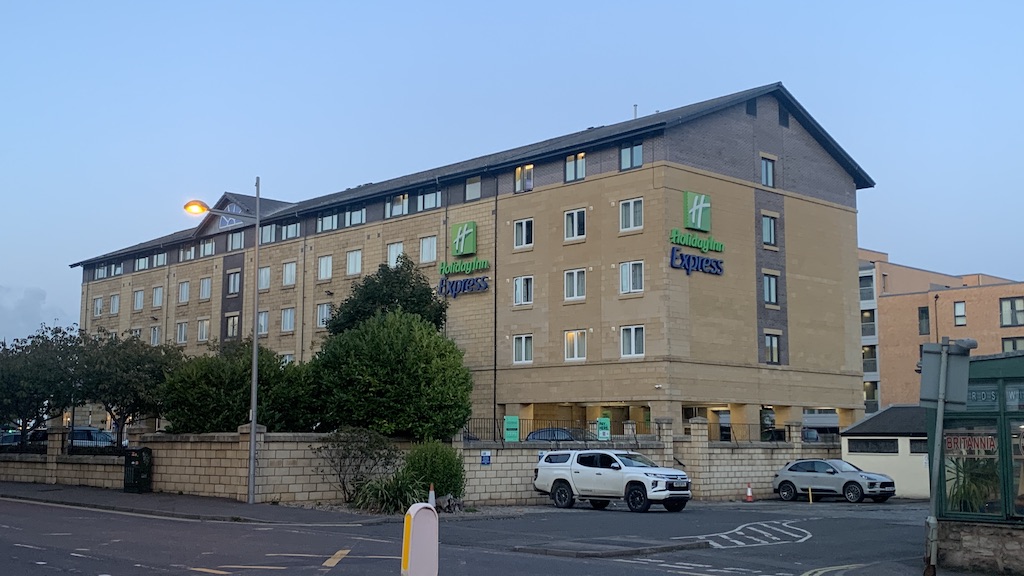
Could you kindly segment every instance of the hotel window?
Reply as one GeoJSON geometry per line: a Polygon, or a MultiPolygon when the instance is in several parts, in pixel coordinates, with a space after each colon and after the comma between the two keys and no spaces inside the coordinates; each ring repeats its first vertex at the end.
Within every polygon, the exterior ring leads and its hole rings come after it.
{"type": "Polygon", "coordinates": [[[621,356],[624,358],[644,356],[645,351],[644,326],[625,326],[621,328],[621,356]]]}
{"type": "Polygon", "coordinates": [[[95,298],[93,301],[93,315],[98,317],[102,315],[103,305],[103,297],[99,298],[95,298]]]}
{"type": "Polygon", "coordinates": [[[237,314],[226,317],[226,325],[225,338],[238,338],[240,333],[240,318],[237,314]]]}
{"type": "Polygon", "coordinates": [[[397,266],[399,257],[404,251],[404,246],[402,242],[395,243],[387,244],[388,258],[388,266],[393,268],[397,266]]]}
{"type": "Polygon", "coordinates": [[[105,264],[94,269],[94,280],[102,279],[107,277],[108,273],[108,268],[105,264]]]}
{"type": "Polygon", "coordinates": [[[1002,351],[1005,352],[1024,351],[1024,337],[1014,337],[1012,338],[1006,338],[1002,339],[1002,351]]]}
{"type": "Polygon", "coordinates": [[[158,267],[166,265],[166,261],[167,255],[166,253],[160,253],[153,256],[153,266],[158,267]]]}
{"type": "Polygon", "coordinates": [[[199,296],[200,300],[206,300],[210,299],[212,291],[212,277],[200,278],[200,285],[199,296]]]}
{"type": "Polygon", "coordinates": [[[282,270],[282,286],[294,286],[296,282],[296,263],[294,262],[283,263],[282,270]]]}
{"type": "Polygon", "coordinates": [[[318,280],[330,280],[333,274],[333,255],[326,255],[318,257],[318,280]]]}
{"type": "Polygon", "coordinates": [[[109,306],[110,310],[110,314],[115,315],[119,313],[120,297],[119,295],[111,295],[110,298],[110,304],[109,306]]]}
{"type": "Polygon", "coordinates": [[[859,276],[860,300],[863,301],[875,300],[873,276],[859,276]]]}
{"type": "Polygon", "coordinates": [[[862,370],[866,373],[871,373],[878,372],[877,346],[873,345],[866,346],[862,346],[862,370]]]}
{"type": "Polygon", "coordinates": [[[160,327],[158,326],[152,326],[150,332],[150,345],[155,346],[160,345],[161,341],[160,327]]]}
{"type": "Polygon", "coordinates": [[[778,276],[771,274],[763,274],[763,296],[765,304],[777,305],[778,303],[777,285],[778,281],[778,276]]]}
{"type": "Polygon", "coordinates": [[[1010,298],[1000,299],[1000,324],[1002,327],[1015,326],[1020,326],[1024,325],[1024,297],[1010,298]]]}
{"type": "Polygon", "coordinates": [[[330,304],[318,304],[316,310],[317,315],[316,322],[316,326],[319,328],[325,328],[330,320],[331,312],[330,304]]]}
{"type": "Polygon", "coordinates": [[[585,360],[586,356],[586,330],[571,330],[564,332],[565,350],[565,360],[585,360]]]}
{"type": "Polygon", "coordinates": [[[189,261],[195,259],[196,250],[196,246],[190,246],[179,249],[179,262],[189,261]]]}
{"type": "Polygon", "coordinates": [[[768,158],[761,158],[761,185],[767,187],[774,187],[774,171],[775,161],[768,158]]]}
{"type": "Polygon", "coordinates": [[[440,191],[434,191],[432,192],[423,193],[417,196],[417,211],[419,212],[439,208],[441,204],[441,195],[440,191]]]}
{"type": "Polygon", "coordinates": [[[967,324],[966,311],[966,303],[963,301],[954,302],[953,309],[954,307],[954,320],[956,326],[964,326],[967,324]]]}
{"type": "Polygon", "coordinates": [[[154,308],[161,307],[163,302],[163,286],[159,287],[154,287],[152,293],[152,305],[154,308]]]}
{"type": "Polygon", "coordinates": [[[585,269],[566,270],[564,274],[564,299],[568,301],[585,299],[586,293],[585,269]]]}
{"type": "Polygon", "coordinates": [[[642,142],[628,142],[621,145],[620,150],[620,170],[626,170],[636,168],[642,166],[643,162],[643,146],[642,142]]]}
{"type": "Polygon", "coordinates": [[[437,236],[428,236],[420,239],[420,263],[428,263],[435,262],[437,258],[436,255],[436,246],[437,236]]]}
{"type": "Polygon", "coordinates": [[[112,265],[111,275],[116,276],[123,274],[123,263],[117,263],[112,265]]]}
{"type": "Polygon", "coordinates": [[[762,242],[764,245],[777,246],[776,233],[776,218],[771,216],[763,215],[762,218],[762,242]]]}
{"type": "Polygon", "coordinates": [[[149,257],[139,257],[141,258],[136,258],[135,263],[135,270],[136,272],[148,269],[149,267],[149,257]]]}
{"type": "Polygon", "coordinates": [[[227,291],[228,295],[235,295],[239,294],[240,290],[240,272],[232,272],[228,274],[228,289],[227,291]]]}
{"type": "Polygon", "coordinates": [[[268,332],[269,316],[269,312],[265,311],[260,311],[257,316],[257,331],[258,335],[266,335],[268,332]]]}
{"type": "Polygon", "coordinates": [[[775,334],[765,334],[765,362],[768,364],[780,364],[780,336],[775,334]]]}
{"type": "Polygon", "coordinates": [[[317,220],[316,229],[317,233],[338,229],[339,225],[339,213],[332,213],[330,214],[325,214],[318,216],[317,220]]]}
{"type": "Polygon", "coordinates": [[[209,340],[209,333],[210,319],[201,319],[197,321],[197,341],[204,342],[209,340]]]}
{"type": "Polygon", "coordinates": [[[260,231],[260,245],[272,243],[276,241],[277,224],[270,224],[261,226],[260,231]]]}
{"type": "Polygon", "coordinates": [[[565,166],[565,182],[571,182],[584,179],[586,175],[586,162],[585,153],[578,153],[578,154],[567,156],[565,166]]]}
{"type": "Polygon", "coordinates": [[[133,292],[133,310],[138,311],[143,309],[144,303],[144,291],[138,290],[133,292]]]}
{"type": "Polygon", "coordinates": [[[363,224],[366,222],[366,208],[359,208],[357,209],[349,210],[345,212],[345,226],[348,227],[363,224]]]}
{"type": "Polygon", "coordinates": [[[522,335],[515,335],[513,339],[513,363],[517,364],[532,363],[533,359],[533,334],[524,334],[522,335]]]}
{"type": "Polygon", "coordinates": [[[465,185],[465,201],[470,201],[479,199],[481,196],[481,177],[474,177],[466,180],[465,185]]]}
{"type": "Polygon", "coordinates": [[[862,337],[868,337],[875,336],[877,335],[875,320],[875,310],[861,310],[861,317],[862,337]]]}
{"type": "Polygon", "coordinates": [[[227,239],[227,251],[233,251],[244,249],[244,231],[239,231],[228,234],[227,239]]]}
{"type": "Polygon", "coordinates": [[[299,237],[300,233],[300,224],[297,222],[287,224],[285,225],[281,225],[281,240],[286,240],[299,237]]]}
{"type": "Polygon", "coordinates": [[[517,193],[525,192],[533,190],[534,186],[534,164],[530,164],[515,168],[515,185],[514,192],[517,193]]]}
{"type": "Polygon", "coordinates": [[[281,354],[280,359],[282,365],[286,365],[289,364],[294,363],[294,354],[288,353],[284,354],[281,354]]]}
{"type": "Polygon", "coordinates": [[[408,194],[402,194],[391,197],[387,201],[385,207],[385,218],[392,218],[408,214],[408,194]]]}
{"type": "Polygon", "coordinates": [[[643,229],[643,198],[637,198],[620,202],[620,231],[627,231],[643,229]]]}
{"type": "Polygon", "coordinates": [[[258,281],[258,290],[269,290],[271,282],[271,267],[262,267],[259,268],[257,277],[258,281]]]}
{"type": "Polygon", "coordinates": [[[568,211],[564,213],[565,225],[565,240],[576,240],[585,238],[586,228],[586,208],[568,211]]]}
{"type": "Polygon", "coordinates": [[[200,257],[211,256],[215,254],[215,245],[213,239],[208,239],[200,242],[199,247],[199,253],[200,257]]]}
{"type": "Polygon", "coordinates": [[[292,307],[282,309],[281,314],[281,332],[290,332],[294,331],[295,325],[295,308],[292,307]]]}
{"type": "Polygon", "coordinates": [[[514,248],[518,249],[519,248],[531,247],[533,244],[533,218],[529,219],[519,220],[514,223],[514,248]]]}
{"type": "Polygon", "coordinates": [[[346,253],[347,263],[346,272],[349,276],[361,274],[361,250],[353,250],[346,253]]]}
{"type": "Polygon", "coordinates": [[[521,276],[514,278],[514,306],[533,304],[533,276],[521,276]]]}
{"type": "Polygon", "coordinates": [[[183,281],[179,282],[179,286],[178,303],[188,303],[190,295],[190,281],[183,281]]]}
{"type": "Polygon", "coordinates": [[[176,341],[179,345],[187,342],[188,322],[177,322],[176,325],[176,341]]]}
{"type": "Polygon", "coordinates": [[[140,339],[141,337],[141,329],[137,328],[133,328],[129,330],[129,333],[131,338],[140,339]]]}
{"type": "Polygon", "coordinates": [[[620,294],[637,293],[642,292],[644,288],[643,275],[643,261],[634,261],[628,262],[620,263],[620,294]]]}
{"type": "Polygon", "coordinates": [[[918,315],[919,335],[930,335],[930,316],[928,306],[918,307],[918,315]]]}

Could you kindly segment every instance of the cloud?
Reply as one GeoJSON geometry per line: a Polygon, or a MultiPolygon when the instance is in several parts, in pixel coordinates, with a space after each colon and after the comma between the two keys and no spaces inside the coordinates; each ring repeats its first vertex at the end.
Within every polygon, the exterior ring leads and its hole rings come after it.
{"type": "Polygon", "coordinates": [[[26,288],[0,285],[0,340],[5,340],[9,342],[16,338],[23,338],[36,332],[43,323],[49,326],[60,325],[67,325],[74,321],[60,308],[46,303],[47,294],[45,290],[35,287],[26,288]]]}

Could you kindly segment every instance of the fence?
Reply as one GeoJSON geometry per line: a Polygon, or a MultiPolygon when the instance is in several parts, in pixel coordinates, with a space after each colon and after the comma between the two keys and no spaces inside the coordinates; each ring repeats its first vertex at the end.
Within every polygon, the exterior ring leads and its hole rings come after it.
{"type": "Polygon", "coordinates": [[[728,426],[709,427],[708,433],[710,441],[731,442],[735,444],[759,442],[770,442],[774,443],[785,442],[817,442],[822,441],[817,432],[812,430],[804,430],[801,425],[788,424],[783,428],[765,428],[760,424],[732,424],[728,426]]]}
{"type": "MultiPolygon", "coordinates": [[[[519,419],[519,441],[598,441],[598,421],[574,420],[557,420],[519,419]]],[[[487,418],[471,418],[463,430],[463,440],[471,442],[476,441],[491,441],[504,442],[504,421],[487,418]]],[[[651,422],[625,421],[613,421],[609,422],[611,439],[628,440],[635,440],[639,437],[653,435],[651,422]]]]}

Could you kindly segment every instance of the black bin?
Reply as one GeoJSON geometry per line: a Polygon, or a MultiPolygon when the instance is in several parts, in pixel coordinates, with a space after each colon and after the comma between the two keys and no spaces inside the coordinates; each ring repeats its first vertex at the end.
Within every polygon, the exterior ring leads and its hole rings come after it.
{"type": "Polygon", "coordinates": [[[141,448],[129,448],[125,454],[124,477],[124,491],[131,493],[145,493],[152,492],[152,450],[146,446],[141,448]]]}

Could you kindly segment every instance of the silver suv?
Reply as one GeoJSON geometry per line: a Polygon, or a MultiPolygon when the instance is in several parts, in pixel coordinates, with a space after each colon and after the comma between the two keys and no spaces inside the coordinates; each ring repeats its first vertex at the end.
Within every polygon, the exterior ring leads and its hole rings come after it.
{"type": "Polygon", "coordinates": [[[777,472],[773,479],[773,490],[785,501],[792,501],[802,495],[814,498],[829,496],[840,496],[852,503],[860,503],[866,496],[877,502],[884,502],[895,494],[895,481],[887,475],[867,472],[846,461],[838,459],[805,459],[788,463],[777,472]]]}

